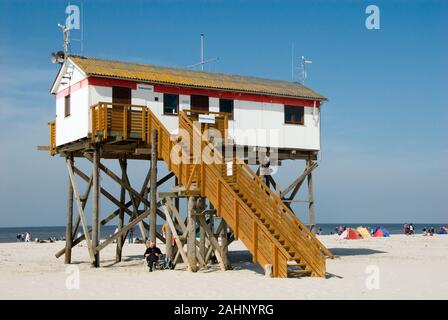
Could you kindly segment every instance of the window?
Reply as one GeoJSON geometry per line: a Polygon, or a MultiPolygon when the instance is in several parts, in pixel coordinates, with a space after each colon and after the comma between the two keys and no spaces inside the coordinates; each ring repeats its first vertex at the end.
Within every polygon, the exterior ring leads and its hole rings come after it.
{"type": "Polygon", "coordinates": [[[163,113],[166,115],[177,115],[178,113],[179,97],[178,95],[168,94],[164,94],[163,101],[163,113]]]}
{"type": "Polygon", "coordinates": [[[304,123],[304,107],[299,106],[295,106],[285,105],[284,113],[285,117],[285,123],[288,124],[298,124],[303,125],[304,123]]]}
{"type": "Polygon", "coordinates": [[[208,112],[209,110],[209,98],[208,96],[200,95],[191,95],[191,110],[199,111],[204,112],[208,112]]]}
{"type": "Polygon", "coordinates": [[[64,117],[66,117],[70,116],[71,112],[70,99],[70,95],[66,95],[68,96],[65,96],[64,101],[64,117]]]}
{"type": "Polygon", "coordinates": [[[228,118],[229,120],[233,120],[234,118],[233,114],[234,108],[234,100],[222,99],[220,99],[219,102],[219,111],[229,113],[229,117],[228,118]]]}

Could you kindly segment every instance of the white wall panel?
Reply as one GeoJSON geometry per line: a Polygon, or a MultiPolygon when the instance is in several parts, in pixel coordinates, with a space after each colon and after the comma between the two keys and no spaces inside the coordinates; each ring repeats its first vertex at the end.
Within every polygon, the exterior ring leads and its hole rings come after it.
{"type": "MultiPolygon", "coordinates": [[[[281,104],[234,100],[234,121],[229,121],[229,136],[234,138],[237,145],[263,146],[281,148],[290,148],[320,150],[319,108],[315,109],[315,113],[313,117],[313,108],[305,108],[304,125],[284,124],[284,106],[281,104]]],[[[89,86],[79,90],[72,94],[72,115],[64,120],[63,98],[57,99],[57,144],[59,145],[85,137],[89,131],[89,107],[99,101],[112,102],[112,88],[99,86],[89,86]]],[[[178,128],[178,116],[163,115],[163,94],[147,90],[141,90],[132,90],[132,104],[146,105],[154,112],[171,133],[176,133],[178,128]]],[[[190,95],[179,95],[180,110],[190,109],[190,95]]],[[[210,111],[219,111],[219,98],[209,98],[210,111]]]]}

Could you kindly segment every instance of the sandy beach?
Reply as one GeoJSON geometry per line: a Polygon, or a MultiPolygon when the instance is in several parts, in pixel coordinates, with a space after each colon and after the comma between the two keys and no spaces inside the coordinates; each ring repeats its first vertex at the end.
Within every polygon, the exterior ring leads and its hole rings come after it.
{"type": "Polygon", "coordinates": [[[101,253],[102,267],[98,269],[91,268],[88,262],[88,254],[85,247],[76,247],[73,251],[73,263],[68,270],[62,257],[57,260],[53,254],[64,246],[63,242],[39,244],[33,243],[0,243],[0,299],[448,299],[448,236],[436,235],[432,237],[393,235],[389,238],[374,238],[358,240],[338,240],[335,235],[319,236],[322,241],[338,258],[327,261],[327,278],[295,278],[281,279],[265,278],[261,268],[251,262],[251,256],[242,243],[237,241],[230,245],[230,258],[235,270],[223,272],[214,267],[195,273],[186,272],[182,265],[178,265],[175,271],[159,271],[150,273],[143,267],[141,256],[144,250],[144,244],[126,244],[124,251],[124,261],[117,264],[113,262],[115,247],[110,245],[101,253]],[[75,273],[79,270],[79,288],[67,286],[75,273]]]}

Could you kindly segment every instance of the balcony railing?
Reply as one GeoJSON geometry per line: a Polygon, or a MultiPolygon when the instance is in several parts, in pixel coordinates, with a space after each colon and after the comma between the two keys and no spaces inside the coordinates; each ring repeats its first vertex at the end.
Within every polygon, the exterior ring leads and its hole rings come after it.
{"type": "MultiPolygon", "coordinates": [[[[151,130],[156,129],[160,130],[163,126],[154,114],[148,107],[142,105],[138,105],[104,102],[100,102],[90,107],[91,135],[92,142],[142,141],[144,143],[151,143],[151,130]]],[[[188,119],[193,123],[199,120],[199,115],[207,115],[215,117],[213,123],[203,123],[199,127],[202,133],[208,129],[212,128],[219,131],[221,142],[227,141],[227,122],[228,114],[219,112],[208,112],[189,110],[180,111],[179,126],[180,129],[192,130],[186,124],[190,122],[184,119],[188,119]]],[[[57,154],[56,139],[56,120],[48,122],[50,130],[50,142],[49,151],[52,156],[57,154]]],[[[162,152],[161,145],[165,146],[164,151],[169,154],[171,147],[171,138],[166,136],[163,140],[159,135],[159,143],[158,147],[162,152]]],[[[193,141],[190,141],[190,148],[192,148],[193,141]]],[[[201,137],[198,138],[199,144],[202,140],[201,137]]]]}
{"type": "Polygon", "coordinates": [[[147,129],[145,116],[147,108],[146,106],[126,104],[100,102],[95,105],[91,106],[92,140],[97,141],[103,141],[110,138],[114,138],[116,140],[133,140],[133,139],[146,141],[147,134],[146,131],[147,129]]]}
{"type": "Polygon", "coordinates": [[[50,121],[49,120],[48,124],[50,132],[50,140],[49,151],[51,156],[55,156],[53,155],[57,154],[56,141],[56,121],[54,120],[50,121]]]}

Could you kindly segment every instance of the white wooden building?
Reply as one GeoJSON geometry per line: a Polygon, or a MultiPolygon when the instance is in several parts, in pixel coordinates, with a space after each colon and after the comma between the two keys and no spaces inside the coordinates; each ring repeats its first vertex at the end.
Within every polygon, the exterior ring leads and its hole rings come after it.
{"type": "Polygon", "coordinates": [[[273,147],[288,153],[292,158],[296,151],[318,151],[320,147],[320,109],[325,97],[298,83],[190,70],[99,59],[71,55],[62,66],[51,89],[56,98],[56,143],[58,147],[87,138],[91,132],[89,108],[99,102],[123,103],[148,106],[172,133],[176,132],[178,124],[177,114],[180,110],[187,109],[227,112],[231,113],[229,124],[229,137],[234,139],[235,145],[250,147],[273,147]]]}
{"type": "Polygon", "coordinates": [[[213,262],[211,252],[215,254],[221,270],[229,270],[228,245],[239,238],[252,254],[252,261],[263,267],[270,266],[274,277],[305,275],[324,277],[326,273],[325,256],[333,256],[296,216],[291,207],[303,182],[307,179],[309,223],[311,229],[315,224],[312,171],[319,165],[315,162],[320,146],[320,108],[325,98],[303,85],[290,82],[129,63],[70,55],[63,63],[51,89],[56,98],[56,119],[50,122],[50,145],[37,148],[65,157],[69,179],[67,208],[66,245],[56,256],[65,255],[65,263],[71,263],[71,248],[85,239],[92,265],[96,267],[100,266],[100,251],[115,241],[117,245],[115,262],[121,261],[123,245],[129,230],[138,225],[143,239],[165,241],[166,255],[176,264],[181,259],[191,272],[213,262]],[[289,172],[287,176],[300,175],[284,188],[274,178],[270,167],[280,167],[281,161],[289,159],[306,160],[304,172],[289,172]],[[128,160],[150,161],[150,166],[140,188],[132,186],[127,174],[128,160]],[[100,227],[117,218],[117,232],[100,242],[100,227]],[[101,186],[101,175],[106,175],[121,187],[117,197],[101,186]],[[171,236],[163,236],[157,232],[157,219],[165,220],[176,243],[177,251],[175,255],[171,236]],[[118,207],[111,214],[101,217],[100,195],[118,207]],[[92,165],[91,177],[73,162],[75,158],[88,160],[92,165]],[[117,160],[122,174],[115,173],[100,159],[117,160]],[[157,188],[174,177],[174,185],[170,192],[159,192],[157,188]],[[219,133],[226,143],[233,141],[233,149],[223,147],[209,129],[219,133]],[[158,179],[158,161],[164,161],[169,173],[158,179]],[[92,211],[92,223],[90,229],[84,211],[88,200],[92,211]],[[180,200],[186,200],[187,224],[180,215],[180,200]],[[73,222],[74,202],[77,206],[78,218],[73,222]],[[79,183],[83,181],[86,192],[80,193],[79,183]],[[208,161],[212,153],[220,161],[208,161]],[[215,228],[215,217],[220,217],[220,224],[215,228]],[[80,227],[84,230],[82,235],[75,237],[80,227]],[[251,168],[251,164],[260,165],[256,171],[251,168]],[[198,226],[200,241],[195,240],[198,226]],[[208,117],[209,122],[196,121],[208,117]],[[176,155],[181,156],[181,161],[176,161],[176,155]],[[188,253],[183,252],[186,243],[188,253]],[[276,157],[271,154],[273,147],[276,157]],[[183,135],[186,131],[188,140],[183,135]]]}

